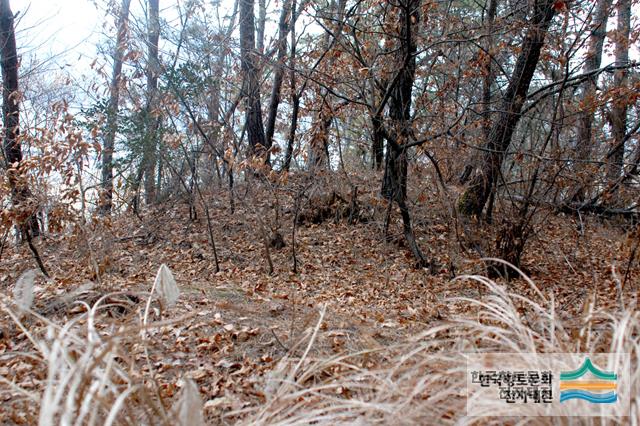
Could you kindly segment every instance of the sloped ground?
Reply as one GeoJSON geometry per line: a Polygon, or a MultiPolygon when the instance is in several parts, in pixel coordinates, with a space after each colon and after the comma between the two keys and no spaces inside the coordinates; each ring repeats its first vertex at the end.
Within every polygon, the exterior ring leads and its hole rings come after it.
{"type": "MultiPolygon", "coordinates": [[[[89,338],[87,308],[98,303],[105,307],[94,317],[98,334],[105,339],[116,334],[122,362],[133,376],[151,390],[159,410],[168,409],[188,377],[195,382],[205,403],[205,417],[211,423],[232,423],[243,418],[268,423],[290,418],[301,410],[300,401],[272,397],[283,388],[267,386],[274,373],[286,374],[300,357],[306,360],[300,371],[312,371],[303,382],[317,384],[330,377],[351,377],[336,361],[316,369],[314,361],[364,350],[365,354],[350,359],[356,366],[374,372],[416,344],[429,354],[454,348],[455,333],[426,342],[415,338],[427,330],[465,318],[477,318],[479,307],[465,302],[451,302],[453,296],[479,300],[492,293],[484,284],[467,280],[451,280],[455,275],[484,273],[479,257],[491,249],[490,229],[478,230],[474,223],[442,223],[448,208],[434,192],[415,193],[413,209],[420,246],[437,265],[435,274],[413,268],[411,258],[400,237],[399,224],[392,222],[390,242],[382,239],[382,219],[387,208],[377,201],[376,188],[364,179],[358,184],[358,205],[364,221],[350,225],[340,211],[349,204],[353,186],[333,188],[344,201],[334,201],[332,213],[323,222],[296,225],[297,274],[293,272],[293,220],[306,208],[312,208],[328,187],[306,189],[296,214],[296,199],[305,183],[296,182],[237,188],[234,213],[230,215],[228,194],[222,190],[210,195],[211,223],[221,270],[216,272],[205,215],[200,205],[197,219],[189,220],[187,200],[169,199],[140,218],[128,214],[109,223],[77,224],[74,232],[61,236],[47,236],[37,244],[53,279],[37,278],[33,311],[44,318],[25,315],[18,326],[7,313],[16,311],[5,297],[1,320],[0,373],[4,380],[0,387],[0,422],[29,425],[37,422],[39,410],[36,400],[47,382],[47,363],[34,347],[40,339],[47,340],[47,320],[62,325],[75,318],[79,338],[89,338]],[[171,269],[182,293],[176,307],[163,307],[155,300],[149,307],[149,321],[158,324],[141,344],[139,329],[156,271],[163,262],[171,269]],[[270,275],[265,245],[277,228],[287,245],[268,249],[274,271],[270,275]],[[255,411],[264,404],[278,415],[255,411]],[[304,351],[315,330],[311,352],[304,351]],[[321,323],[317,322],[323,305],[327,308],[321,323]]],[[[635,242],[618,227],[590,218],[559,217],[543,211],[539,231],[531,241],[523,265],[540,290],[560,308],[553,320],[562,321],[570,337],[583,330],[585,310],[621,311],[620,300],[634,309],[639,273],[631,256],[635,242]]],[[[35,266],[27,247],[6,247],[0,263],[0,284],[8,296],[22,273],[35,266]]],[[[537,294],[524,279],[505,284],[509,291],[535,300],[537,294]]],[[[330,390],[342,401],[350,400],[354,391],[337,385],[330,390]]],[[[433,403],[425,393],[424,406],[414,420],[419,423],[433,403]]],[[[528,315],[527,303],[515,300],[514,315],[528,315]]],[[[393,410],[382,410],[367,421],[384,421],[393,410]]],[[[460,415],[440,408],[442,420],[460,415]]],[[[384,404],[398,404],[401,399],[389,397],[384,404]]],[[[162,413],[150,411],[147,418],[161,418],[162,413]]]]}

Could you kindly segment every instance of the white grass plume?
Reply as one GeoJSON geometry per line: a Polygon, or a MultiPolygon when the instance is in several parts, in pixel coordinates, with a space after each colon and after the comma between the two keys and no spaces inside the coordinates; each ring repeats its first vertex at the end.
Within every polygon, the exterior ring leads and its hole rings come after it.
{"type": "Polygon", "coordinates": [[[34,281],[39,271],[35,269],[30,269],[22,274],[17,281],[13,291],[14,300],[20,311],[28,310],[32,305],[34,298],[34,281]]]}
{"type": "Polygon", "coordinates": [[[184,385],[172,410],[181,425],[190,426],[204,426],[205,424],[203,416],[203,404],[198,387],[191,379],[185,379],[184,385]]]}
{"type": "Polygon", "coordinates": [[[157,292],[165,306],[170,307],[174,305],[178,299],[180,294],[180,291],[171,271],[164,263],[159,268],[153,285],[152,294],[154,290],[157,292]]]}

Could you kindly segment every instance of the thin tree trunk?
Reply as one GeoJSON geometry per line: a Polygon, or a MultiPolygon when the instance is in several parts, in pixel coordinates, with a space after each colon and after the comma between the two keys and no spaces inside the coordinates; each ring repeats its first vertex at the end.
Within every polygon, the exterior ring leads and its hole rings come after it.
{"type": "MultiPolygon", "coordinates": [[[[206,181],[211,183],[215,171],[218,176],[218,183],[220,183],[220,174],[217,162],[218,155],[216,147],[221,141],[220,135],[221,133],[220,113],[221,103],[221,78],[213,78],[213,82],[208,88],[208,98],[206,103],[207,111],[207,117],[209,122],[206,139],[203,148],[208,155],[207,161],[207,165],[211,165],[215,170],[211,170],[207,168],[206,181]]],[[[223,75],[224,63],[226,56],[224,48],[221,45],[217,51],[215,63],[211,66],[212,76],[219,76],[223,75]]],[[[226,143],[222,139],[221,154],[226,151],[226,143]]]]}
{"type": "Polygon", "coordinates": [[[21,168],[23,158],[21,148],[20,135],[20,102],[18,71],[18,60],[14,26],[14,16],[10,7],[9,0],[0,0],[0,49],[3,91],[3,103],[2,107],[4,131],[3,149],[8,170],[7,174],[12,193],[12,203],[17,207],[22,218],[18,224],[21,236],[30,242],[30,238],[40,235],[35,206],[30,205],[31,193],[26,180],[25,171],[21,168]]]}
{"type": "Polygon", "coordinates": [[[254,12],[254,0],[240,0],[240,36],[241,58],[241,67],[243,74],[243,89],[246,106],[246,124],[249,146],[249,153],[264,156],[266,144],[262,116],[260,94],[260,82],[258,77],[257,60],[258,53],[256,52],[255,41],[254,12]]]}
{"type": "MultiPolygon", "coordinates": [[[[207,164],[213,166],[218,179],[218,184],[222,186],[222,178],[219,166],[217,160],[220,158],[225,164],[225,170],[229,170],[229,173],[234,173],[224,157],[228,147],[227,138],[221,137],[223,129],[227,122],[226,114],[222,114],[221,109],[222,88],[220,76],[224,75],[225,62],[227,61],[229,51],[224,44],[220,44],[217,49],[215,60],[210,67],[213,83],[208,89],[207,113],[210,124],[205,141],[205,148],[209,154],[209,160],[207,164]]],[[[226,40],[230,39],[234,29],[238,12],[238,0],[235,0],[229,22],[227,28],[220,32],[221,39],[226,40]]],[[[209,173],[207,179],[213,178],[213,171],[208,170],[209,173]]],[[[229,111],[236,109],[234,105],[229,111]]]]}
{"type": "MultiPolygon", "coordinates": [[[[627,106],[628,100],[625,96],[621,96],[613,100],[613,106],[610,114],[613,139],[613,146],[616,147],[609,155],[609,161],[607,172],[607,177],[610,182],[615,182],[621,175],[623,166],[625,147],[624,139],[626,134],[627,120],[627,106]]],[[[617,32],[615,48],[615,57],[617,65],[626,65],[629,61],[630,26],[631,8],[631,0],[618,0],[617,7],[617,32]]],[[[613,84],[616,89],[622,89],[626,83],[628,71],[625,68],[615,71],[613,84]]]]}
{"type": "MultiPolygon", "coordinates": [[[[213,84],[209,88],[208,100],[206,104],[207,108],[207,118],[209,122],[207,134],[207,139],[211,142],[203,144],[203,149],[207,154],[207,165],[211,165],[215,170],[206,170],[205,182],[209,183],[213,181],[214,172],[217,171],[218,179],[218,183],[220,183],[220,173],[217,164],[217,154],[214,146],[219,143],[221,130],[219,121],[220,117],[220,99],[221,85],[219,79],[215,79],[213,84]]],[[[214,69],[214,75],[222,75],[218,72],[222,67],[222,63],[217,63],[214,69]]],[[[221,153],[225,153],[225,147],[222,147],[221,153]]]]}
{"type": "Polygon", "coordinates": [[[501,105],[500,112],[493,126],[486,144],[483,158],[468,187],[459,200],[458,209],[463,214],[480,216],[500,172],[505,152],[510,145],[512,136],[520,117],[520,113],[538,62],[548,28],[554,15],[555,10],[554,6],[555,0],[536,0],[534,11],[523,45],[501,105]]]}
{"type": "Polygon", "coordinates": [[[266,8],[266,0],[258,0],[258,16],[256,40],[256,46],[257,50],[260,54],[264,54],[264,40],[265,36],[266,16],[267,13],[266,8]]]}
{"type": "MultiPolygon", "coordinates": [[[[576,149],[576,157],[578,161],[575,171],[577,177],[581,182],[575,194],[573,196],[575,202],[584,198],[584,192],[590,177],[581,178],[582,168],[579,164],[581,160],[585,160],[589,159],[593,145],[592,129],[593,117],[594,112],[597,106],[596,98],[597,88],[597,75],[593,75],[584,82],[581,95],[579,99],[580,103],[583,108],[578,117],[578,123],[576,149]]],[[[592,30],[589,39],[589,44],[586,58],[583,67],[583,73],[587,74],[599,68],[601,63],[603,46],[606,34],[607,23],[611,6],[613,0],[599,0],[595,6],[595,13],[591,24],[592,30]]]]}
{"type": "Polygon", "coordinates": [[[289,74],[292,110],[291,121],[287,138],[287,145],[282,170],[287,172],[289,171],[293,155],[293,151],[295,140],[295,136],[297,129],[297,123],[299,111],[300,97],[297,92],[296,81],[296,51],[297,43],[295,27],[295,19],[298,15],[297,8],[297,0],[292,0],[291,7],[292,22],[290,26],[290,43],[289,74]]]}
{"type": "Polygon", "coordinates": [[[286,57],[287,50],[286,41],[290,26],[296,24],[290,19],[291,13],[291,6],[292,0],[285,0],[281,12],[279,20],[278,51],[273,81],[272,89],[270,97],[267,121],[266,126],[266,145],[267,149],[271,148],[275,129],[275,124],[277,116],[278,108],[281,98],[281,89],[284,77],[284,61],[286,57]]]}
{"type": "Polygon", "coordinates": [[[498,4],[498,0],[489,0],[486,19],[486,28],[487,34],[485,46],[487,56],[485,68],[485,73],[483,81],[483,90],[482,99],[483,107],[482,111],[483,121],[483,129],[485,138],[488,138],[491,128],[491,113],[492,89],[495,79],[495,71],[492,63],[493,59],[490,52],[494,44],[493,30],[494,32],[494,23],[498,4]]]}
{"type": "Polygon", "coordinates": [[[427,267],[429,263],[422,253],[414,237],[409,210],[406,200],[407,196],[407,175],[408,163],[406,146],[411,137],[411,112],[412,94],[416,68],[417,40],[416,34],[420,18],[420,0],[404,0],[399,3],[400,12],[398,18],[400,31],[399,38],[400,46],[396,54],[400,70],[390,97],[389,110],[389,117],[393,126],[393,135],[387,135],[387,145],[385,167],[382,189],[382,194],[388,201],[390,206],[395,201],[399,207],[403,223],[403,233],[409,247],[419,267],[427,267]]]}
{"type": "Polygon", "coordinates": [[[382,130],[383,122],[381,115],[372,116],[372,156],[373,158],[372,165],[374,169],[379,170],[381,169],[384,162],[384,134],[382,130]]]}
{"type": "Polygon", "coordinates": [[[282,169],[289,172],[292,159],[298,120],[300,103],[300,95],[296,93],[295,80],[295,71],[292,70],[291,74],[292,104],[292,110],[291,121],[287,139],[287,145],[284,162],[282,169]]]}
{"type": "MultiPolygon", "coordinates": [[[[482,128],[484,137],[486,141],[490,135],[492,124],[491,120],[492,116],[492,89],[495,82],[496,76],[495,70],[493,66],[493,58],[490,51],[494,44],[494,39],[493,35],[495,18],[498,4],[498,0],[489,0],[487,7],[485,29],[486,27],[486,36],[483,49],[486,55],[485,73],[484,73],[482,89],[482,128]]],[[[471,177],[472,173],[478,162],[481,154],[475,150],[470,152],[462,172],[459,177],[459,184],[465,185],[471,177]]]]}
{"type": "MultiPolygon", "coordinates": [[[[315,119],[314,132],[310,144],[309,167],[330,167],[329,150],[329,133],[331,124],[334,118],[334,114],[331,97],[328,91],[324,88],[320,88],[318,95],[320,106],[318,113],[315,119]]],[[[344,16],[347,0],[333,0],[328,16],[327,24],[330,29],[336,20],[338,26],[332,34],[335,38],[334,44],[338,43],[341,37],[344,25],[344,16]]],[[[330,54],[326,60],[324,67],[327,73],[331,73],[335,65],[336,56],[330,54]]],[[[321,43],[324,51],[330,48],[330,38],[332,35],[326,30],[321,43]]]]}
{"type": "Polygon", "coordinates": [[[147,75],[147,100],[146,117],[147,121],[146,144],[143,156],[144,177],[145,191],[145,200],[147,204],[153,204],[156,200],[156,189],[155,184],[157,160],[157,153],[158,145],[157,140],[160,121],[158,115],[158,77],[160,68],[159,65],[158,50],[160,26],[159,23],[159,0],[148,0],[148,11],[149,15],[148,28],[148,60],[146,73],[147,75]]]}
{"type": "Polygon", "coordinates": [[[107,113],[107,117],[106,130],[102,152],[102,191],[99,212],[106,215],[110,214],[112,209],[113,189],[113,157],[117,127],[117,117],[119,106],[119,98],[123,60],[124,54],[126,47],[126,41],[128,22],[128,18],[131,0],[123,0],[118,20],[116,44],[114,50],[113,58],[114,62],[110,90],[110,95],[107,113]]]}

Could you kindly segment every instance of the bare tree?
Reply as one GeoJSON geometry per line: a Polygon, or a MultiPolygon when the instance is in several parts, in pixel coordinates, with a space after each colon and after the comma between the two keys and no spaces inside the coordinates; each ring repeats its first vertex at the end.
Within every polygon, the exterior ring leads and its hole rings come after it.
{"type": "MultiPolygon", "coordinates": [[[[589,76],[583,84],[582,93],[580,97],[580,102],[583,108],[578,118],[578,131],[576,145],[576,159],[580,162],[588,159],[591,153],[593,145],[592,127],[593,119],[593,113],[596,107],[597,81],[599,75],[592,73],[600,67],[602,57],[602,53],[606,32],[607,23],[611,6],[613,0],[598,0],[595,6],[595,12],[591,26],[592,29],[589,38],[589,42],[587,54],[583,67],[583,73],[589,76]]],[[[575,201],[581,200],[584,196],[584,191],[586,182],[582,182],[573,197],[575,201]]],[[[582,167],[578,164],[576,171],[579,177],[582,167]]]]}
{"type": "Polygon", "coordinates": [[[500,111],[487,140],[481,161],[468,187],[461,197],[458,204],[459,211],[463,214],[480,216],[499,175],[505,153],[511,142],[512,135],[521,116],[520,113],[523,105],[540,56],[547,30],[555,13],[554,0],[536,0],[533,9],[533,15],[523,42],[523,46],[516,63],[508,86],[501,103],[500,111]]]}
{"type": "MultiPolygon", "coordinates": [[[[289,70],[289,81],[291,96],[291,118],[287,136],[287,144],[282,170],[289,172],[293,155],[293,151],[299,113],[300,101],[300,95],[297,90],[296,66],[297,42],[294,19],[290,26],[290,41],[289,70]]],[[[298,16],[297,7],[297,0],[292,0],[291,5],[291,13],[294,18],[298,16]]]]}
{"type": "MultiPolygon", "coordinates": [[[[489,137],[491,129],[492,105],[491,105],[493,97],[492,92],[496,77],[496,71],[493,62],[495,59],[491,53],[491,49],[494,45],[494,25],[498,4],[498,0],[489,0],[487,5],[485,26],[486,32],[485,43],[481,50],[486,62],[485,65],[485,71],[482,83],[482,119],[483,117],[482,127],[485,139],[489,137]]],[[[460,184],[465,184],[470,178],[477,161],[478,157],[475,152],[472,152],[459,179],[460,184]]]]}
{"type": "Polygon", "coordinates": [[[21,209],[20,213],[24,218],[19,225],[20,233],[30,242],[30,237],[39,235],[39,227],[34,207],[29,206],[29,200],[31,193],[21,167],[23,160],[20,138],[20,100],[18,70],[18,60],[14,26],[14,16],[10,7],[9,0],[0,0],[0,49],[3,91],[3,116],[4,134],[3,149],[8,171],[9,182],[12,192],[12,202],[21,209]]]}
{"type": "MultiPolygon", "coordinates": [[[[621,174],[624,158],[625,145],[624,140],[626,135],[627,119],[627,98],[619,96],[615,98],[610,115],[610,119],[613,137],[613,145],[615,148],[609,154],[610,163],[608,164],[607,175],[609,181],[616,181],[621,174]]],[[[631,0],[618,0],[617,7],[617,33],[615,39],[615,57],[617,65],[627,65],[629,61],[630,26],[631,8],[631,0]]],[[[626,82],[628,71],[625,67],[616,71],[614,75],[614,87],[619,88],[623,88],[626,82]]]]}
{"type": "Polygon", "coordinates": [[[241,67],[243,74],[243,94],[245,98],[246,110],[246,126],[249,144],[249,149],[252,154],[264,155],[266,144],[265,134],[262,120],[262,116],[260,94],[260,84],[257,63],[258,52],[256,51],[255,40],[254,11],[254,0],[240,0],[240,36],[241,58],[241,67]]]}
{"type": "Polygon", "coordinates": [[[143,155],[142,164],[144,172],[145,199],[147,204],[153,203],[156,198],[156,190],[155,175],[157,163],[157,156],[158,142],[157,137],[160,121],[158,114],[159,93],[158,92],[158,78],[160,70],[158,50],[160,30],[159,15],[159,0],[148,0],[148,35],[147,46],[148,52],[146,72],[147,84],[147,101],[145,114],[146,118],[147,129],[145,137],[146,142],[143,155]]]}
{"type": "Polygon", "coordinates": [[[267,7],[266,0],[258,0],[258,21],[256,27],[256,39],[256,48],[259,53],[262,54],[264,53],[265,32],[267,11],[267,7]]]}
{"type": "MultiPolygon", "coordinates": [[[[412,136],[411,123],[411,109],[413,85],[415,80],[417,45],[417,31],[420,20],[420,0],[403,0],[398,3],[399,11],[398,19],[399,35],[399,47],[396,53],[396,62],[398,66],[398,75],[390,84],[389,117],[392,128],[386,133],[387,145],[382,193],[391,205],[395,201],[399,207],[402,218],[404,236],[411,251],[420,267],[429,266],[429,263],[422,253],[415,239],[407,201],[407,175],[408,169],[407,147],[412,136]]],[[[389,216],[385,221],[385,229],[388,225],[389,216]]]]}
{"type": "Polygon", "coordinates": [[[488,5],[486,19],[486,32],[485,53],[486,57],[485,74],[483,80],[482,96],[483,110],[483,128],[485,137],[489,136],[491,128],[491,114],[492,88],[496,77],[495,68],[492,63],[494,59],[491,54],[491,49],[494,44],[494,25],[498,4],[498,0],[489,0],[488,5]]]}
{"type": "Polygon", "coordinates": [[[123,59],[126,47],[126,42],[129,12],[131,0],[123,0],[118,18],[116,43],[113,54],[113,68],[110,86],[110,95],[107,113],[107,118],[106,129],[102,151],[102,191],[99,210],[102,214],[109,214],[112,209],[113,187],[113,156],[117,126],[117,116],[119,108],[119,100],[123,59]]]}
{"type": "MultiPolygon", "coordinates": [[[[329,167],[329,130],[334,118],[333,103],[332,97],[326,87],[320,87],[316,102],[319,104],[318,111],[313,127],[314,129],[310,146],[309,165],[313,167],[329,167]]],[[[326,27],[321,42],[322,50],[328,52],[331,48],[339,43],[344,27],[344,17],[347,0],[332,0],[328,11],[322,13],[326,27]]],[[[335,62],[336,55],[328,55],[323,65],[327,73],[332,73],[335,62]]]]}
{"type": "Polygon", "coordinates": [[[280,101],[280,96],[284,75],[284,63],[287,51],[287,45],[286,41],[290,26],[296,24],[292,21],[291,12],[292,0],[286,0],[283,4],[279,20],[278,30],[277,59],[275,66],[272,89],[270,97],[266,128],[266,147],[271,148],[278,108],[280,101]]]}

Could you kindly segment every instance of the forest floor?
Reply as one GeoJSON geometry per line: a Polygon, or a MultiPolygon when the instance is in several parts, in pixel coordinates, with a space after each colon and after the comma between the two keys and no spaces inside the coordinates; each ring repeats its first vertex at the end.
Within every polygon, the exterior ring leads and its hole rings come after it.
{"type": "MultiPolygon", "coordinates": [[[[83,313],[103,296],[110,306],[97,328],[107,335],[121,326],[139,321],[160,264],[169,266],[181,291],[178,304],[161,312],[153,303],[152,317],[170,321],[151,334],[153,338],[144,349],[132,339],[129,350],[141,373],[153,376],[162,400],[171,401],[188,377],[196,381],[205,405],[206,420],[213,423],[230,423],[243,417],[242,410],[260,406],[266,398],[264,380],[283,357],[302,352],[323,306],[327,308],[313,345],[314,355],[327,357],[398,344],[433,326],[474,315],[468,304],[450,301],[453,297],[482,298],[486,290],[477,283],[453,277],[486,273],[480,258],[492,254],[494,226],[442,220],[448,210],[437,193],[415,193],[412,208],[419,245],[436,266],[433,271],[413,268],[413,260],[403,241],[397,212],[392,211],[391,239],[383,239],[382,220],[386,207],[378,202],[377,185],[358,182],[358,201],[364,222],[349,223],[339,209],[350,204],[350,187],[334,188],[340,196],[333,199],[333,208],[320,223],[304,223],[295,227],[296,273],[293,269],[293,239],[296,194],[302,186],[296,181],[265,189],[237,188],[233,215],[227,190],[206,194],[220,269],[216,273],[205,213],[196,199],[198,219],[189,219],[189,202],[170,198],[137,217],[128,213],[109,222],[79,224],[71,233],[45,235],[36,244],[52,278],[37,277],[33,311],[61,325],[83,313]],[[264,241],[277,230],[283,238],[285,246],[268,248],[274,272],[270,273],[264,241]]],[[[527,246],[522,267],[543,293],[565,308],[557,314],[571,324],[594,296],[600,309],[616,309],[623,281],[627,293],[637,289],[640,270],[632,259],[633,245],[622,227],[591,217],[572,217],[541,210],[535,232],[527,246]]],[[[0,317],[0,374],[8,381],[31,393],[41,393],[47,378],[46,364],[17,354],[33,352],[33,343],[4,309],[0,317]]],[[[6,244],[0,260],[0,285],[8,296],[22,273],[36,267],[28,247],[6,244]]],[[[0,423],[33,424],[38,415],[37,406],[5,384],[0,384],[0,423]]],[[[523,278],[504,283],[510,291],[531,298],[533,291],[523,278]]],[[[46,324],[35,316],[22,321],[34,336],[46,336],[46,324]]],[[[322,199],[309,190],[305,203],[297,212],[298,218],[322,199]]]]}

